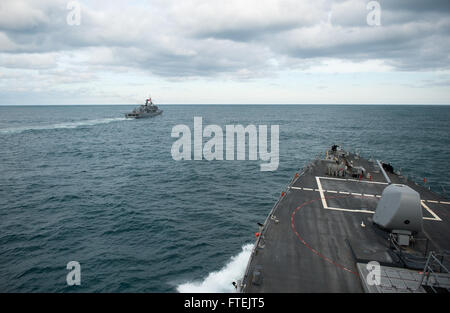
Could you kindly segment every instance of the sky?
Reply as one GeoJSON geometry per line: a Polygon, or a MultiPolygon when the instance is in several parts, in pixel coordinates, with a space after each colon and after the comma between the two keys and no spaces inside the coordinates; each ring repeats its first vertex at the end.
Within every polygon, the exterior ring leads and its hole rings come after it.
{"type": "Polygon", "coordinates": [[[361,0],[170,0],[136,1],[98,0],[87,1],[43,0],[0,0],[0,105],[27,104],[139,104],[150,94],[156,104],[450,104],[450,0],[381,0],[377,1],[361,0]]]}

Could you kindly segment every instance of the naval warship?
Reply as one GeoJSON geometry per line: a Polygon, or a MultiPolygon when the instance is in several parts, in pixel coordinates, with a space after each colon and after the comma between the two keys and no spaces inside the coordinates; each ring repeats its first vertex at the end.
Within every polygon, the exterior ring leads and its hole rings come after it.
{"type": "Polygon", "coordinates": [[[334,144],[330,149],[295,174],[277,201],[263,224],[259,223],[260,229],[243,277],[237,284],[238,290],[245,293],[302,293],[426,293],[450,291],[449,257],[450,241],[450,203],[446,198],[410,180],[387,163],[361,157],[359,153],[351,153],[334,144]]]}
{"type": "Polygon", "coordinates": [[[130,113],[126,113],[125,116],[127,118],[144,118],[153,117],[161,114],[163,111],[156,106],[152,101],[151,98],[147,98],[145,104],[144,104],[137,107],[130,113]]]}

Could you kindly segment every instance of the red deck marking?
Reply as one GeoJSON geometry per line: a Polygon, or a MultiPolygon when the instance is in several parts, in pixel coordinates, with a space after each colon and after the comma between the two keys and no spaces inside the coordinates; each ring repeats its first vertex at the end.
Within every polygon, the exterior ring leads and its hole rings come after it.
{"type": "MultiPolygon", "coordinates": [[[[356,272],[336,262],[325,256],[315,249],[310,246],[300,235],[297,231],[294,224],[294,217],[297,212],[303,207],[308,205],[316,201],[322,200],[319,197],[318,199],[314,199],[303,203],[301,205],[294,209],[293,213],[291,215],[291,227],[293,231],[298,238],[301,242],[304,245],[311,251],[326,261],[346,271],[356,275],[356,277],[360,275],[356,272]]],[[[325,197],[325,199],[346,198],[352,196],[350,195],[348,196],[343,196],[325,197]]],[[[365,196],[359,196],[362,198],[365,196]]]]}

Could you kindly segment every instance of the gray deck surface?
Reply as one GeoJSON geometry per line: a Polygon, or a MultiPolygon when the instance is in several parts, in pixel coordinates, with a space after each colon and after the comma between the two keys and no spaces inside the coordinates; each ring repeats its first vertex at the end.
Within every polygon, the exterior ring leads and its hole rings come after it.
{"type": "MultiPolygon", "coordinates": [[[[262,238],[258,240],[251,257],[242,284],[242,292],[364,292],[358,272],[356,256],[363,258],[366,253],[367,261],[375,260],[388,265],[392,260],[386,251],[389,246],[387,235],[372,223],[373,214],[367,211],[374,211],[382,193],[387,184],[377,165],[364,159],[355,159],[353,154],[348,159],[353,161],[355,165],[362,165],[372,176],[372,180],[364,179],[360,180],[349,177],[332,177],[326,175],[326,161],[317,160],[291,183],[286,193],[274,208],[270,216],[275,216],[278,222],[270,218],[266,220],[262,233],[262,238]],[[319,191],[320,186],[323,192],[326,209],[319,191]]],[[[432,212],[423,207],[424,231],[419,237],[429,237],[429,249],[437,251],[450,250],[450,201],[396,174],[388,174],[392,182],[405,184],[418,191],[424,203],[432,212]]]]}

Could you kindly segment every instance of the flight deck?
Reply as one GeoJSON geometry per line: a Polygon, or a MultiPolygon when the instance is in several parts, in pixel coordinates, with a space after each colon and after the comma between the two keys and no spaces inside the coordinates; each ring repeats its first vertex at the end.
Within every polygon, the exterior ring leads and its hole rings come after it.
{"type": "MultiPolygon", "coordinates": [[[[244,276],[240,284],[240,291],[249,293],[288,292],[448,292],[450,287],[448,252],[450,248],[450,201],[424,187],[410,181],[405,177],[374,160],[367,160],[355,154],[339,150],[334,146],[322,159],[318,158],[295,175],[261,227],[244,276]],[[422,228],[416,232],[410,230],[413,223],[407,219],[396,229],[387,229],[374,222],[374,216],[385,189],[391,185],[402,193],[410,188],[421,196],[418,205],[421,222],[416,221],[422,228]],[[374,284],[368,281],[369,263],[376,261],[380,266],[380,279],[374,284]]],[[[398,191],[394,190],[392,198],[396,199],[398,191]]]]}

